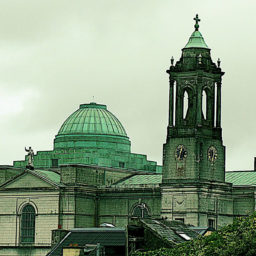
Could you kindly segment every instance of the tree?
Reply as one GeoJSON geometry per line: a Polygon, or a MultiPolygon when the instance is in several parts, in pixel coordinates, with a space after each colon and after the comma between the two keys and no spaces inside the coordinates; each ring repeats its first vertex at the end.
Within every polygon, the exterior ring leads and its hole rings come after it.
{"type": "Polygon", "coordinates": [[[228,225],[224,227],[219,230],[214,232],[210,235],[205,237],[199,237],[196,239],[182,243],[174,248],[169,249],[165,248],[153,251],[143,252],[134,253],[133,256],[252,256],[256,255],[256,212],[252,216],[246,217],[240,217],[235,219],[233,224],[228,225]]]}

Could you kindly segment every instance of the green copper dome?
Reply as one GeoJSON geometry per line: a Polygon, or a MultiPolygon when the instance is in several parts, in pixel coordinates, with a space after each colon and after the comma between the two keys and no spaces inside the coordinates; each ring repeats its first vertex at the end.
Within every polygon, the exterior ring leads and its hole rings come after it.
{"type": "Polygon", "coordinates": [[[189,40],[185,47],[183,48],[204,48],[209,49],[207,45],[204,40],[203,36],[202,35],[199,31],[194,31],[189,39],[189,40]]]}
{"type": "Polygon", "coordinates": [[[122,124],[112,113],[108,111],[106,105],[104,105],[93,103],[88,104],[83,104],[65,120],[54,140],[54,149],[63,150],[84,150],[88,153],[89,151],[97,157],[95,152],[101,151],[105,156],[109,154],[109,152],[130,152],[130,141],[122,124]]]}
{"type": "Polygon", "coordinates": [[[80,108],[68,117],[59,130],[58,135],[76,135],[74,134],[81,135],[105,135],[124,136],[126,137],[127,135],[124,128],[120,122],[112,113],[108,111],[106,105],[102,105],[94,103],[84,104],[80,105],[80,108]]]}

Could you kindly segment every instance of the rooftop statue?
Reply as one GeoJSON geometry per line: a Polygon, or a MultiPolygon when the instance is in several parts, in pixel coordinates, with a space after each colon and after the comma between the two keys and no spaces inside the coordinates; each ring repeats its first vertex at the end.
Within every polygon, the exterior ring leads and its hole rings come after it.
{"type": "Polygon", "coordinates": [[[34,169],[33,160],[34,162],[34,152],[32,148],[30,147],[27,149],[25,146],[25,151],[28,152],[28,165],[25,167],[32,170],[34,169]]]}

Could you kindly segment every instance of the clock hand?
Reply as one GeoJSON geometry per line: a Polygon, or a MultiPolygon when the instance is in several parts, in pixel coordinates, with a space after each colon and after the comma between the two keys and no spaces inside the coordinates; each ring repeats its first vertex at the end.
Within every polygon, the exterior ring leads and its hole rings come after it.
{"type": "Polygon", "coordinates": [[[181,158],[182,154],[182,150],[183,148],[181,146],[180,151],[180,155],[179,160],[181,158]]]}

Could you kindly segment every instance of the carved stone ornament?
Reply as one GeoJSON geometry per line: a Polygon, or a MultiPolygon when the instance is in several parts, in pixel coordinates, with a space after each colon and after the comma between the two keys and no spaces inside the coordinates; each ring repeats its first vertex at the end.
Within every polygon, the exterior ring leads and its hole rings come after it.
{"type": "Polygon", "coordinates": [[[185,80],[184,83],[186,85],[194,85],[195,84],[195,80],[185,80]]]}

